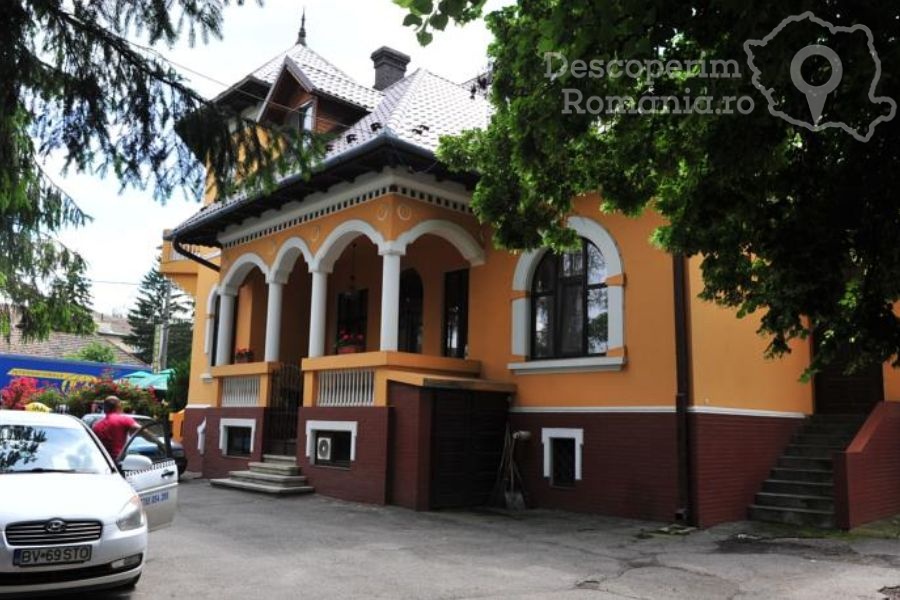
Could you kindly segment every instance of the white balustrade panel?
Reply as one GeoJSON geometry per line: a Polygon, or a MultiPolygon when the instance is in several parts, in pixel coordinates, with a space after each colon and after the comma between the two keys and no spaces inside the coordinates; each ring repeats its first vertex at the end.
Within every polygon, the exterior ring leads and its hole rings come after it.
{"type": "Polygon", "coordinates": [[[226,377],[222,381],[221,403],[223,407],[254,407],[259,405],[260,383],[260,375],[250,375],[248,376],[226,377]]]}
{"type": "Polygon", "coordinates": [[[321,371],[318,374],[316,405],[324,407],[349,407],[370,406],[374,405],[374,369],[341,369],[321,371]]]}

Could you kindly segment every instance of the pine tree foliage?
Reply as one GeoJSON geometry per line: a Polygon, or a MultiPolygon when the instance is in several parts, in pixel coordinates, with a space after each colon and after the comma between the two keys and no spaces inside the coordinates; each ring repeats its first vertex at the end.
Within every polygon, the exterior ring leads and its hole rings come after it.
{"type": "MultiPolygon", "coordinates": [[[[495,38],[488,52],[493,65],[490,96],[495,112],[487,129],[444,140],[439,155],[454,168],[481,174],[472,201],[477,216],[495,227],[495,243],[505,247],[565,246],[573,240],[564,222],[577,194],[601,190],[606,209],[633,215],[652,208],[668,221],[656,234],[654,241],[671,253],[700,257],[703,279],[701,297],[758,317],[772,356],[790,351],[790,341],[815,336],[817,365],[845,356],[858,366],[890,360],[900,366],[900,319],[895,308],[900,298],[900,119],[895,108],[900,101],[900,9],[897,4],[845,0],[773,2],[730,0],[709,3],[633,0],[521,0],[484,17],[495,38]],[[828,96],[820,124],[843,123],[859,137],[839,127],[807,128],[773,115],[771,109],[811,121],[809,99],[794,82],[792,65],[801,48],[826,45],[843,61],[839,85],[828,96]],[[593,68],[616,63],[657,61],[667,68],[653,76],[618,76],[593,68]],[[739,77],[710,77],[700,66],[712,61],[734,61],[739,77]],[[716,99],[750,97],[752,110],[723,112],[716,99]],[[644,98],[676,98],[685,113],[636,103],[644,98]],[[806,17],[779,29],[786,19],[809,12],[824,22],[853,31],[831,30],[806,17]],[[585,100],[566,111],[566,99],[581,96],[613,110],[593,111],[585,100]],[[754,83],[750,60],[759,72],[757,82],[769,91],[768,99],[754,83]],[[637,110],[622,110],[620,99],[633,99],[637,110]],[[750,53],[744,43],[768,40],[750,53]],[[670,60],[688,68],[668,70],[670,60]],[[588,65],[577,73],[574,64],[588,65]]],[[[406,21],[425,43],[449,21],[469,22],[483,6],[482,0],[394,0],[409,11],[406,21]]],[[[817,56],[802,63],[802,80],[817,87],[835,75],[829,61],[817,56]]]]}
{"type": "Polygon", "coordinates": [[[143,278],[138,293],[136,304],[128,313],[127,320],[133,332],[124,338],[125,342],[136,349],[136,356],[145,363],[151,364],[154,356],[154,347],[157,326],[163,323],[166,317],[166,295],[169,294],[168,317],[169,327],[167,353],[167,364],[173,364],[190,359],[193,328],[193,303],[190,298],[165,278],[155,265],[143,278]]]}
{"type": "Polygon", "coordinates": [[[0,264],[0,332],[9,335],[11,325],[21,327],[24,337],[44,337],[52,330],[87,332],[92,329],[84,261],[78,254],[60,245],[55,236],[62,228],[83,225],[88,219],[72,199],[54,184],[41,167],[48,157],[63,157],[66,170],[116,177],[122,187],[149,188],[162,203],[181,187],[200,197],[209,187],[218,199],[270,188],[284,173],[306,172],[323,153],[325,141],[307,132],[269,129],[246,121],[227,106],[213,105],[192,90],[154,48],[173,44],[184,35],[192,43],[221,37],[222,9],[229,0],[2,0],[0,8],[0,264]]]}

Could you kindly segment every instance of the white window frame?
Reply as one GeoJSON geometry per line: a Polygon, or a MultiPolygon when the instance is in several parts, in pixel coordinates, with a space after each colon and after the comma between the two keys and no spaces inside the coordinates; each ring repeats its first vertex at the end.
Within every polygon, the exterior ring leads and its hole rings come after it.
{"type": "Polygon", "coordinates": [[[314,455],[315,443],[315,434],[320,431],[327,431],[350,432],[351,436],[350,461],[355,463],[356,455],[358,421],[336,421],[308,420],[305,425],[306,445],[306,457],[311,460],[314,455]]]}
{"type": "Polygon", "coordinates": [[[542,428],[541,433],[541,437],[543,448],[543,476],[548,479],[552,479],[552,439],[570,439],[574,440],[575,446],[575,481],[582,481],[583,428],[542,428]]]}
{"type": "Polygon", "coordinates": [[[523,295],[511,301],[511,355],[525,357],[525,361],[508,363],[507,368],[515,374],[542,374],[575,372],[620,371],[626,363],[624,337],[624,273],[622,259],[616,242],[603,226],[594,220],[579,216],[570,216],[567,221],[569,228],[595,245],[604,257],[607,271],[606,275],[607,281],[616,277],[617,283],[607,283],[608,311],[608,335],[606,356],[577,357],[560,359],[529,359],[531,352],[531,285],[536,270],[547,249],[539,249],[524,253],[519,259],[513,277],[512,290],[523,295]]]}
{"type": "Polygon", "coordinates": [[[222,418],[219,422],[219,448],[222,454],[226,456],[233,456],[227,454],[227,429],[233,427],[239,427],[250,428],[251,432],[250,453],[252,454],[254,450],[256,427],[256,419],[222,418]]]}

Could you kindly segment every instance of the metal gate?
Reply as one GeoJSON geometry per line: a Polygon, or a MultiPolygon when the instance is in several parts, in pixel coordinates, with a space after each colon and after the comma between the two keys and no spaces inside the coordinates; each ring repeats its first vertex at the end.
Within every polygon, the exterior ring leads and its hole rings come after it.
{"type": "Polygon", "coordinates": [[[289,456],[296,456],[297,441],[298,410],[302,400],[303,390],[303,379],[302,372],[298,365],[283,365],[270,375],[270,391],[269,404],[265,413],[265,453],[289,456]]]}

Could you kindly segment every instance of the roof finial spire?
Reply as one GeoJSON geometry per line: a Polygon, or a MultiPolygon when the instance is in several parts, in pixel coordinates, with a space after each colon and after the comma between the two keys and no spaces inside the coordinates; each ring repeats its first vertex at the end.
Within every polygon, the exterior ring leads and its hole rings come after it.
{"type": "Polygon", "coordinates": [[[306,19],[305,14],[305,6],[303,10],[300,30],[299,30],[297,42],[302,45],[306,46],[306,30],[305,23],[306,19]]]}

